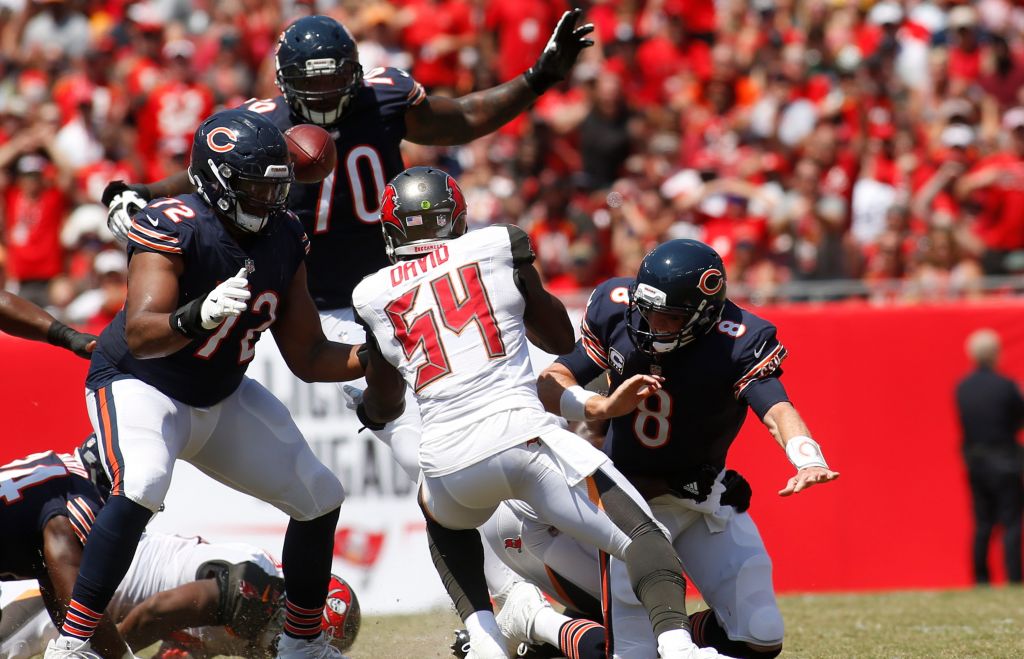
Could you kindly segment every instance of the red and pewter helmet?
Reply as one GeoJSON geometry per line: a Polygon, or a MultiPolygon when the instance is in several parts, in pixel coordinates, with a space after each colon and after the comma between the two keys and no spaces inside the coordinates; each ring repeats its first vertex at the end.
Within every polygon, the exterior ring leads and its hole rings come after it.
{"type": "Polygon", "coordinates": [[[340,577],[332,574],[328,591],[328,595],[322,618],[322,631],[327,637],[330,644],[341,651],[345,651],[351,647],[359,632],[361,621],[361,614],[358,600],[354,592],[348,583],[340,577]]]}
{"type": "Polygon", "coordinates": [[[410,168],[395,176],[386,186],[381,201],[380,218],[388,256],[392,262],[404,259],[415,258],[435,249],[440,241],[457,238],[467,231],[467,207],[462,191],[452,176],[436,168],[419,166],[410,168]]]}

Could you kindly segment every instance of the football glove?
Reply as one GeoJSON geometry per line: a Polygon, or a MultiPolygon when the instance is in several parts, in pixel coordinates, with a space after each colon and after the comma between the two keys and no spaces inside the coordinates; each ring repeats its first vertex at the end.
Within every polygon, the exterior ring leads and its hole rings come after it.
{"type": "Polygon", "coordinates": [[[742,513],[749,509],[752,496],[752,489],[750,485],[743,476],[736,471],[730,469],[725,472],[722,482],[725,489],[720,498],[721,505],[730,505],[734,507],[738,513],[742,513]]]}
{"type": "Polygon", "coordinates": [[[82,358],[89,359],[98,337],[94,335],[80,332],[56,320],[50,326],[47,333],[47,341],[52,345],[62,347],[71,351],[82,358]]]}
{"type": "Polygon", "coordinates": [[[111,232],[120,243],[128,243],[128,232],[132,224],[132,216],[146,205],[151,194],[147,186],[140,184],[129,185],[120,180],[109,182],[104,190],[101,199],[103,204],[107,205],[108,209],[107,225],[111,232]]]}
{"type": "Polygon", "coordinates": [[[243,266],[236,275],[221,283],[207,295],[202,304],[200,313],[201,327],[206,330],[212,330],[230,316],[237,316],[247,309],[247,302],[252,294],[248,291],[247,272],[243,266]]]}
{"type": "Polygon", "coordinates": [[[539,96],[566,78],[582,50],[594,45],[594,41],[584,37],[594,31],[594,25],[589,23],[576,28],[576,23],[583,10],[576,8],[563,14],[536,63],[524,73],[527,82],[531,89],[539,96]]]}

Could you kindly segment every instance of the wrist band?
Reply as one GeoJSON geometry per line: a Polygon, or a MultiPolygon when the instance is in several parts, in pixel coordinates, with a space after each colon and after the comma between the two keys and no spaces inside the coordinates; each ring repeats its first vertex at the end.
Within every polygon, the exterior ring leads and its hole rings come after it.
{"type": "Polygon", "coordinates": [[[600,394],[585,390],[581,385],[575,385],[565,389],[560,398],[560,414],[566,419],[572,421],[586,421],[587,419],[585,408],[586,402],[591,398],[600,394]]]}
{"type": "Polygon", "coordinates": [[[373,421],[369,417],[366,412],[364,403],[360,402],[356,408],[356,414],[359,421],[363,426],[360,430],[364,428],[373,431],[379,431],[385,428],[387,424],[373,421]]]}
{"type": "Polygon", "coordinates": [[[816,441],[807,436],[794,436],[787,441],[786,446],[786,454],[790,461],[798,470],[807,467],[818,466],[816,467],[828,468],[819,445],[816,441]]]}
{"type": "Polygon", "coordinates": [[[207,330],[202,327],[201,310],[205,297],[191,301],[176,310],[169,315],[169,325],[173,330],[190,339],[202,338],[211,334],[213,330],[207,330]]]}

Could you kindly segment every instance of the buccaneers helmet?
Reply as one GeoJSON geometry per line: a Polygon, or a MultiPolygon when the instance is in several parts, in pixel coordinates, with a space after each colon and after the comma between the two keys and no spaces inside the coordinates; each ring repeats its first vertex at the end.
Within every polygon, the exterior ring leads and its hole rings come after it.
{"type": "Polygon", "coordinates": [[[678,239],[669,241],[655,248],[644,257],[634,283],[630,288],[626,316],[628,333],[636,348],[649,355],[668,352],[694,341],[699,336],[707,332],[719,322],[726,299],[726,273],[721,257],[708,245],[694,240],[678,239]],[[654,332],[649,322],[649,314],[654,311],[683,316],[682,326],[675,332],[654,332]]]}
{"type": "Polygon", "coordinates": [[[216,113],[202,123],[195,133],[188,175],[196,193],[215,209],[218,214],[244,233],[260,233],[266,226],[270,216],[285,209],[290,186],[294,178],[286,140],[282,132],[266,117],[249,111],[234,109],[216,113]]]}
{"type": "Polygon", "coordinates": [[[349,584],[339,576],[332,574],[329,586],[327,600],[322,619],[321,631],[328,639],[331,645],[342,651],[346,650],[352,646],[359,632],[361,621],[361,614],[359,604],[354,592],[349,584]]]}
{"type": "Polygon", "coordinates": [[[467,206],[461,190],[453,177],[443,171],[430,167],[417,166],[407,169],[396,176],[388,183],[382,196],[380,216],[388,256],[393,263],[400,259],[415,258],[437,248],[439,241],[456,238],[464,234],[467,229],[467,206]]]}
{"type": "Polygon", "coordinates": [[[275,59],[277,84],[293,112],[308,121],[324,127],[335,123],[351,108],[353,99],[361,87],[363,76],[355,41],[344,26],[327,16],[316,15],[299,18],[283,32],[279,40],[275,59]]]}

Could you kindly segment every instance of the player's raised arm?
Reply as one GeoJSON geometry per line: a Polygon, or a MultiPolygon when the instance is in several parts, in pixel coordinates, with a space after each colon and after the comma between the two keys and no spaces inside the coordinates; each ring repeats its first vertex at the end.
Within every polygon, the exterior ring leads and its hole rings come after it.
{"type": "Polygon", "coordinates": [[[788,496],[799,492],[816,484],[832,481],[839,477],[840,473],[830,469],[825,461],[821,448],[815,440],[811,439],[809,429],[793,405],[788,400],[774,404],[763,417],[763,422],[776,440],[785,451],[791,462],[797,470],[797,474],[790,478],[785,488],[779,491],[780,496],[788,496]]]}
{"type": "Polygon", "coordinates": [[[536,63],[522,75],[498,86],[454,99],[431,95],[418,105],[409,108],[405,117],[408,140],[416,143],[434,145],[452,145],[465,143],[494,131],[517,116],[551,87],[565,79],[583,49],[593,45],[593,41],[587,37],[595,28],[590,24],[575,26],[583,10],[574,9],[563,14],[536,63]]]}
{"type": "Polygon", "coordinates": [[[101,203],[108,207],[108,228],[121,243],[127,242],[133,215],[144,207],[150,200],[163,197],[173,197],[191,192],[192,188],[186,169],[150,184],[129,184],[121,180],[115,180],[108,183],[101,195],[101,203]]]}
{"type": "MultiPolygon", "coordinates": [[[[42,596],[53,621],[64,621],[68,603],[71,599],[73,587],[77,578],[83,551],[81,543],[73,530],[68,517],[55,515],[46,525],[43,530],[43,556],[46,566],[46,574],[39,579],[42,596]]],[[[92,648],[106,659],[121,659],[132,656],[130,650],[109,618],[104,617],[97,627],[92,639],[92,648]]]]}
{"type": "Polygon", "coordinates": [[[41,308],[32,303],[6,291],[0,291],[0,330],[17,337],[37,341],[46,342],[69,350],[81,357],[88,359],[95,346],[97,336],[79,332],[63,324],[41,308]]]}
{"type": "Polygon", "coordinates": [[[337,382],[353,380],[363,376],[363,369],[359,363],[356,351],[357,346],[330,341],[325,336],[313,301],[308,291],[305,264],[300,264],[293,278],[287,295],[283,297],[277,319],[271,328],[284,360],[294,374],[305,382],[337,382]]]}

